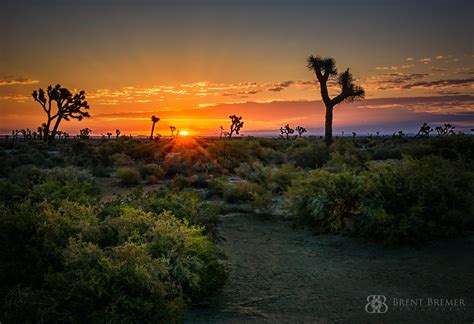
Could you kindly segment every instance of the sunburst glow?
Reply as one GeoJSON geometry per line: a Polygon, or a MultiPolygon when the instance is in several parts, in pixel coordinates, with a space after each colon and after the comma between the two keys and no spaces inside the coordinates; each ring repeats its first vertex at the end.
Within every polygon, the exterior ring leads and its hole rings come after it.
{"type": "Polygon", "coordinates": [[[190,133],[186,130],[183,130],[179,132],[179,135],[184,136],[188,136],[189,134],[190,133]]]}

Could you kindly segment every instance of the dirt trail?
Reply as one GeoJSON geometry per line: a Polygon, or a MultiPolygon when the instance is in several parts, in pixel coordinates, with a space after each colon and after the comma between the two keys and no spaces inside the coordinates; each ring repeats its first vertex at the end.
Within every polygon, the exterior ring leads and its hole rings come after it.
{"type": "Polygon", "coordinates": [[[264,220],[252,215],[240,213],[231,213],[223,216],[219,231],[223,239],[220,245],[228,257],[229,280],[222,292],[206,301],[189,313],[189,323],[238,323],[242,322],[295,323],[458,323],[472,323],[474,319],[474,238],[434,243],[420,249],[406,248],[389,249],[353,238],[325,235],[315,236],[308,230],[291,228],[289,223],[281,220],[264,220]],[[396,309],[393,305],[393,298],[423,298],[424,307],[430,298],[464,298],[467,307],[449,307],[422,309],[414,307],[404,307],[396,309]],[[386,295],[389,311],[384,314],[368,314],[364,309],[368,295],[375,294],[386,295]]]}

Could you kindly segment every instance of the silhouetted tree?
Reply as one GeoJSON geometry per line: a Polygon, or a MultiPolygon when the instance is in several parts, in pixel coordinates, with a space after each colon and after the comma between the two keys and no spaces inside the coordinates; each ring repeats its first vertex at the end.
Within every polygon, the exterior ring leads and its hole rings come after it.
{"type": "Polygon", "coordinates": [[[357,135],[356,132],[352,132],[352,136],[354,139],[357,135]]]}
{"type": "Polygon", "coordinates": [[[154,137],[154,131],[155,125],[160,119],[160,118],[153,115],[151,118],[152,123],[152,127],[151,132],[150,139],[153,139],[154,137]]]}
{"type": "Polygon", "coordinates": [[[220,137],[221,139],[224,135],[225,137],[228,136],[228,134],[225,130],[223,126],[221,124],[220,129],[220,137]]]}
{"type": "Polygon", "coordinates": [[[340,93],[333,98],[330,98],[327,85],[329,78],[338,74],[337,72],[335,60],[331,58],[323,58],[311,56],[307,59],[307,65],[308,69],[314,72],[320,85],[320,90],[322,99],[326,107],[325,128],[325,139],[328,146],[332,141],[332,132],[333,110],[335,106],[342,102],[351,102],[355,100],[364,98],[365,92],[363,88],[354,84],[352,75],[349,71],[349,67],[345,72],[339,74],[337,80],[338,84],[340,87],[340,93]]]}
{"type": "Polygon", "coordinates": [[[83,128],[85,129],[80,129],[80,132],[79,137],[82,139],[88,139],[90,138],[90,134],[92,130],[89,128],[83,128]]]}
{"type": "Polygon", "coordinates": [[[106,134],[109,141],[112,135],[112,133],[110,132],[107,132],[106,134]]]}
{"type": "Polygon", "coordinates": [[[71,118],[81,120],[90,117],[88,112],[89,106],[85,98],[85,91],[81,91],[73,95],[67,88],[63,88],[58,84],[53,87],[50,85],[45,92],[41,87],[37,90],[33,91],[32,96],[42,107],[47,116],[47,121],[44,125],[43,134],[43,140],[49,142],[53,140],[60,124],[63,119],[69,121],[71,118]],[[53,111],[53,102],[56,108],[53,111]],[[53,126],[52,130],[50,131],[51,126],[53,126]]]}
{"type": "Polygon", "coordinates": [[[303,133],[307,132],[306,128],[305,128],[301,126],[297,126],[295,129],[298,134],[299,137],[302,137],[303,133]]]}
{"type": "Polygon", "coordinates": [[[429,137],[430,133],[434,131],[433,130],[432,127],[425,122],[420,128],[420,129],[416,135],[415,137],[429,137]]]}
{"type": "Polygon", "coordinates": [[[227,133],[227,134],[229,138],[230,139],[234,133],[238,135],[240,131],[244,124],[244,121],[242,121],[242,116],[238,117],[235,115],[230,115],[229,117],[231,120],[230,132],[227,133]]]}
{"type": "Polygon", "coordinates": [[[396,133],[394,132],[392,135],[392,137],[401,137],[399,138],[404,137],[407,135],[402,131],[401,130],[396,133]]]}
{"type": "Polygon", "coordinates": [[[171,133],[171,137],[175,136],[174,135],[175,130],[176,132],[176,127],[174,126],[169,126],[171,133]]]}
{"type": "Polygon", "coordinates": [[[283,138],[285,134],[285,138],[288,139],[290,135],[294,133],[294,129],[293,129],[288,125],[290,124],[286,124],[284,127],[280,127],[280,131],[281,133],[280,137],[282,137],[283,138]]]}
{"type": "Polygon", "coordinates": [[[122,132],[118,129],[115,130],[116,135],[116,139],[118,139],[121,133],[122,132]]]}
{"type": "Polygon", "coordinates": [[[445,124],[442,126],[438,126],[434,129],[437,131],[438,135],[438,136],[442,136],[455,135],[455,130],[454,132],[455,126],[452,125],[448,123],[449,124],[445,124]]]}

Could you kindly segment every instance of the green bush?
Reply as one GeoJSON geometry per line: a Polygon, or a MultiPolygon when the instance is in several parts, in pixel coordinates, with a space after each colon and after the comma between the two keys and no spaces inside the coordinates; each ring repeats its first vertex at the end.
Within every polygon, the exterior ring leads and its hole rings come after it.
{"type": "Polygon", "coordinates": [[[323,169],[319,169],[310,171],[294,181],[285,194],[286,202],[286,208],[295,219],[310,225],[320,232],[328,232],[339,233],[347,230],[352,232],[355,221],[359,215],[359,206],[358,179],[354,174],[347,171],[336,173],[332,173],[323,169]]]}
{"type": "Polygon", "coordinates": [[[288,160],[296,166],[304,168],[314,168],[323,166],[329,158],[329,149],[325,144],[321,142],[311,143],[303,139],[299,138],[295,142],[289,150],[288,155],[288,160]]]}
{"type": "Polygon", "coordinates": [[[406,158],[401,161],[393,161],[382,163],[370,163],[367,170],[361,174],[362,181],[361,192],[363,203],[363,216],[360,221],[360,231],[365,235],[391,243],[407,242],[434,237],[452,237],[463,233],[474,226],[474,174],[463,166],[435,156],[431,156],[418,160],[406,158]]]}
{"type": "Polygon", "coordinates": [[[116,170],[116,177],[118,178],[121,185],[126,186],[131,186],[139,184],[141,181],[141,176],[139,171],[133,168],[126,167],[122,167],[116,170]]]}
{"type": "Polygon", "coordinates": [[[461,163],[454,163],[437,156],[430,156],[418,160],[407,157],[399,161],[372,162],[367,165],[367,169],[359,174],[349,171],[331,172],[324,170],[314,170],[293,181],[285,195],[288,211],[294,218],[312,226],[318,231],[340,233],[346,231],[390,244],[409,243],[435,237],[451,237],[459,235],[473,228],[474,224],[474,173],[468,169],[468,165],[461,163]]]}
{"type": "Polygon", "coordinates": [[[110,206],[93,205],[65,200],[56,202],[57,207],[46,202],[36,203],[27,200],[0,208],[0,247],[0,312],[4,320],[10,322],[34,322],[40,319],[45,322],[150,322],[165,323],[182,321],[187,306],[222,286],[225,276],[224,270],[218,261],[219,252],[200,227],[189,225],[186,220],[179,220],[169,212],[156,213],[148,212],[116,202],[114,206],[115,213],[110,212],[110,206]]]}

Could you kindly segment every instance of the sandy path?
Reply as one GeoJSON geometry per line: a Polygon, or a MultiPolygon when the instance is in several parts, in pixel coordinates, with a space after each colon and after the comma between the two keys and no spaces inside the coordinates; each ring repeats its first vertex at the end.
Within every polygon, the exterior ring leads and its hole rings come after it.
{"type": "Polygon", "coordinates": [[[290,228],[288,221],[264,220],[252,215],[237,213],[231,213],[223,216],[219,231],[224,240],[219,244],[229,258],[228,263],[230,278],[222,292],[206,301],[189,313],[189,323],[281,322],[304,323],[381,323],[472,323],[474,319],[474,238],[439,242],[418,250],[407,248],[389,249],[355,239],[328,235],[314,236],[307,230],[290,228]],[[394,298],[463,298],[466,304],[465,308],[433,308],[423,310],[416,308],[395,309],[391,304],[394,298]],[[382,294],[387,297],[390,309],[386,314],[369,314],[364,310],[367,295],[382,294]]]}

